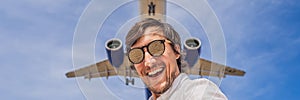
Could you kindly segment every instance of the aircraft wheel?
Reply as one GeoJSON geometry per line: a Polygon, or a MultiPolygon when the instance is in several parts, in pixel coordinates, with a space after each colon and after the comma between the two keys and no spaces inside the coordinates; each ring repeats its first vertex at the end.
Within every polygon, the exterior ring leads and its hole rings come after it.
{"type": "Polygon", "coordinates": [[[134,85],[134,77],[132,80],[132,85],[134,85]]]}
{"type": "Polygon", "coordinates": [[[128,81],[129,81],[127,77],[126,80],[125,84],[128,85],[128,81]]]}

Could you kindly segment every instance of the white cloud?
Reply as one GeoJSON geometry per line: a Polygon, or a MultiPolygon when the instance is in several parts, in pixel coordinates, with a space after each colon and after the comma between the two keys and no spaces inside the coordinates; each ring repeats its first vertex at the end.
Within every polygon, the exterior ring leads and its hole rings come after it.
{"type": "MultiPolygon", "coordinates": [[[[7,95],[2,98],[13,99],[74,99],[84,99],[76,83],[75,79],[68,79],[64,77],[65,72],[72,70],[71,58],[72,36],[75,25],[88,1],[58,0],[53,1],[49,0],[35,0],[11,1],[7,0],[0,4],[1,19],[0,28],[0,42],[1,68],[0,79],[1,83],[0,90],[1,94],[7,95]]],[[[252,93],[256,96],[261,96],[276,90],[273,88],[277,85],[272,85],[270,80],[274,80],[288,77],[285,75],[279,76],[275,75],[280,71],[275,64],[271,64],[279,57],[283,55],[292,56],[299,54],[297,50],[289,50],[292,52],[287,52],[279,47],[294,49],[299,43],[300,39],[290,40],[290,38],[285,38],[281,40],[282,44],[279,46],[273,46],[271,52],[267,49],[255,52],[256,49],[250,47],[257,47],[261,41],[263,48],[266,43],[272,45],[274,39],[280,39],[286,31],[280,31],[275,36],[271,36],[280,30],[280,26],[275,26],[272,20],[264,21],[256,21],[257,17],[262,17],[267,16],[266,19],[271,18],[273,11],[279,10],[283,12],[287,10],[280,10],[279,8],[283,1],[279,1],[275,0],[271,1],[237,1],[233,0],[219,1],[209,1],[220,20],[226,37],[228,53],[228,64],[233,67],[246,70],[246,76],[242,77],[231,77],[225,78],[221,87],[229,97],[229,99],[247,99],[252,98],[247,95],[252,93]],[[263,82],[267,82],[267,85],[261,85],[263,82]],[[264,72],[268,72],[267,76],[264,72]],[[255,81],[260,83],[253,83],[255,81]],[[285,45],[284,43],[290,43],[285,45]],[[250,44],[255,43],[255,45],[250,44]]],[[[187,19],[186,15],[169,12],[185,20],[187,19]]],[[[121,94],[126,92],[135,93],[134,90],[127,91],[126,89],[120,89],[121,94]]],[[[295,3],[288,3],[288,5],[295,5],[295,3]]],[[[100,15],[90,15],[96,17],[100,15]]],[[[81,53],[83,57],[85,53],[81,53]]]]}
{"type": "MultiPolygon", "coordinates": [[[[262,1],[258,0],[252,1],[226,1],[210,1],[221,23],[226,37],[228,54],[227,65],[237,68],[245,70],[247,74],[243,77],[228,77],[224,79],[222,84],[226,95],[228,95],[229,99],[236,100],[244,99],[245,100],[258,99],[259,97],[270,98],[276,95],[278,95],[277,90],[278,85],[286,84],[283,80],[288,79],[288,73],[282,74],[283,66],[279,65],[284,61],[283,59],[287,60],[293,58],[300,53],[295,53],[294,42],[298,41],[294,39],[286,33],[293,34],[294,31],[288,30],[293,28],[289,27],[285,30],[285,25],[281,25],[283,19],[279,18],[281,14],[289,14],[290,10],[285,8],[287,4],[282,1],[262,1]],[[286,50],[292,51],[288,53],[286,50]],[[254,94],[250,96],[249,94],[254,94]]],[[[283,70],[289,70],[289,66],[285,66],[283,70]]]]}
{"type": "Polygon", "coordinates": [[[0,3],[1,15],[0,32],[1,30],[0,39],[1,44],[0,49],[1,71],[0,75],[5,77],[0,78],[1,89],[0,91],[4,98],[11,99],[38,99],[36,100],[45,99],[83,99],[81,92],[76,85],[76,81],[67,79],[64,75],[66,71],[70,70],[72,68],[71,57],[72,35],[76,22],[71,22],[77,20],[82,9],[86,3],[82,2],[66,1],[57,1],[57,2],[49,0],[39,1],[28,1],[5,1],[0,3]],[[84,3],[79,5],[78,3],[84,3]]]}

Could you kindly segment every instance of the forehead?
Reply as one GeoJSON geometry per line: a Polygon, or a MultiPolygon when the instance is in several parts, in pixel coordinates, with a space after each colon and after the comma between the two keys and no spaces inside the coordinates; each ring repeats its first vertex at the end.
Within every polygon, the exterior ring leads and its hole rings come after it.
{"type": "Polygon", "coordinates": [[[163,32],[156,27],[150,27],[146,29],[143,36],[138,39],[135,44],[132,45],[132,48],[137,47],[143,46],[148,44],[149,43],[154,40],[156,40],[167,39],[163,36],[163,32]]]}
{"type": "Polygon", "coordinates": [[[164,35],[161,28],[159,27],[157,27],[153,26],[155,27],[150,27],[146,28],[143,34],[145,35],[154,34],[162,35],[163,36],[164,35]]]}
{"type": "Polygon", "coordinates": [[[137,47],[139,47],[144,46],[148,44],[154,40],[160,40],[165,39],[163,36],[155,34],[148,34],[146,35],[145,35],[138,39],[134,45],[132,45],[132,48],[137,47]]]}

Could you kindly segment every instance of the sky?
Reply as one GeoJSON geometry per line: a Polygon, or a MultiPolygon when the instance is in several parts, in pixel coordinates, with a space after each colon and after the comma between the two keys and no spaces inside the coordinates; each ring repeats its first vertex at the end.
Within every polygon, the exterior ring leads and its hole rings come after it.
{"type": "MultiPolygon", "coordinates": [[[[123,77],[113,77],[109,78],[86,80],[80,79],[66,79],[65,73],[74,69],[72,60],[74,56],[72,51],[74,34],[81,17],[87,6],[89,6],[90,0],[2,0],[0,4],[0,77],[0,97],[4,100],[16,100],[20,99],[31,100],[61,100],[110,99],[144,99],[143,89],[126,86],[119,80],[123,77]],[[105,84],[105,86],[99,86],[99,84],[105,84]],[[108,93],[114,93],[113,97],[108,93]]],[[[246,71],[246,76],[240,77],[228,76],[222,80],[220,87],[229,100],[251,100],[255,99],[264,100],[289,100],[300,99],[300,81],[296,72],[299,70],[300,51],[300,2],[296,0],[210,0],[207,1],[215,13],[223,30],[226,43],[226,65],[246,71]]],[[[105,59],[103,45],[105,41],[116,36],[111,33],[118,33],[123,31],[118,29],[126,22],[125,20],[136,16],[137,13],[131,9],[136,9],[137,5],[135,2],[126,4],[113,12],[110,16],[98,14],[96,17],[107,17],[106,21],[101,28],[97,36],[95,45],[96,56],[96,60],[100,60],[105,59]]],[[[190,26],[186,29],[192,32],[202,32],[203,30],[196,28],[197,24],[191,16],[183,11],[179,14],[171,10],[167,13],[183,25],[190,26]]],[[[210,59],[209,42],[205,36],[197,36],[203,40],[203,53],[201,57],[210,59]]],[[[170,3],[168,7],[177,11],[181,11],[179,7],[170,3]]],[[[114,5],[108,4],[105,7],[100,5],[99,9],[114,5]]],[[[94,26],[85,26],[88,28],[94,26]]],[[[81,55],[85,55],[84,51],[81,55]]]]}

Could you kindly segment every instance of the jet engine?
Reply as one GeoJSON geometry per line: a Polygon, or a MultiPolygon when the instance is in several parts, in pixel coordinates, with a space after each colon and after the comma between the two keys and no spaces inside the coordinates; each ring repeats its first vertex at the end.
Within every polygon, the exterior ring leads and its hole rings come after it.
{"type": "Polygon", "coordinates": [[[118,68],[123,62],[124,57],[124,53],[122,43],[123,42],[119,39],[113,38],[115,39],[111,39],[106,42],[105,45],[107,53],[108,59],[113,66],[118,68]]]}
{"type": "Polygon", "coordinates": [[[201,51],[201,41],[199,39],[195,38],[190,38],[186,40],[185,39],[184,46],[184,50],[186,51],[186,55],[185,60],[189,65],[189,67],[193,67],[197,62],[199,58],[201,51]]]}

